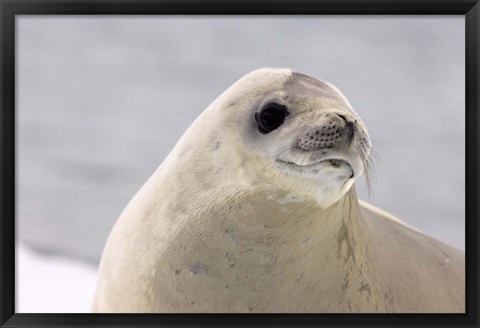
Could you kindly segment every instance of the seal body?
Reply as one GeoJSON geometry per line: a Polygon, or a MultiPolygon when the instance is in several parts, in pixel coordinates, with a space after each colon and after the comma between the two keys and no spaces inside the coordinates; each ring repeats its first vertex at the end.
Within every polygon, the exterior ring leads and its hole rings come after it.
{"type": "Polygon", "coordinates": [[[188,129],[165,160],[130,202],[113,228],[103,252],[93,307],[94,312],[354,312],[464,312],[464,253],[427,236],[368,204],[359,205],[354,188],[354,180],[364,173],[368,178],[371,143],[366,127],[341,92],[331,84],[285,69],[260,69],[244,76],[215,100],[188,129]]]}

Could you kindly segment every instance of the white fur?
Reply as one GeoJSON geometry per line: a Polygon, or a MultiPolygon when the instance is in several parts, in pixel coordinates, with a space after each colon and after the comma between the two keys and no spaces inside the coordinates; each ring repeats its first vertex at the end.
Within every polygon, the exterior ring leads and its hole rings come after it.
{"type": "MultiPolygon", "coordinates": [[[[292,73],[287,69],[261,69],[248,74],[223,93],[198,117],[157,170],[129,203],[110,234],[101,260],[97,290],[93,308],[95,312],[458,312],[464,311],[463,256],[460,252],[384,218],[382,214],[360,209],[353,186],[354,179],[341,179],[350,169],[344,165],[335,170],[319,163],[320,172],[316,175],[304,168],[290,173],[275,162],[284,143],[297,137],[301,126],[307,128],[315,124],[321,112],[337,110],[334,103],[321,100],[302,99],[292,109],[291,119],[272,133],[263,136],[254,131],[253,112],[268,97],[285,98],[283,86],[292,73]],[[440,260],[444,264],[441,271],[437,265],[440,260]]],[[[340,155],[356,164],[358,155],[353,148],[340,155]]],[[[284,156],[294,160],[295,156],[288,150],[284,156]]]]}

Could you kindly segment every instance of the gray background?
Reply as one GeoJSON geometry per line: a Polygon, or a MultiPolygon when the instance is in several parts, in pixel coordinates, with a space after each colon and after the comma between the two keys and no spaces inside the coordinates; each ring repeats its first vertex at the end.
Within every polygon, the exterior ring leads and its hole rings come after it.
{"type": "Polygon", "coordinates": [[[97,264],[110,229],[129,200],[161,162],[191,122],[225,89],[245,73],[260,67],[286,67],[336,84],[345,94],[367,125],[378,156],[374,197],[368,197],[363,181],[356,185],[360,198],[388,211],[436,238],[464,250],[465,183],[464,46],[464,16],[388,16],[218,17],[146,16],[142,17],[20,16],[17,20],[17,214],[18,240],[40,251],[58,253],[97,264]]]}

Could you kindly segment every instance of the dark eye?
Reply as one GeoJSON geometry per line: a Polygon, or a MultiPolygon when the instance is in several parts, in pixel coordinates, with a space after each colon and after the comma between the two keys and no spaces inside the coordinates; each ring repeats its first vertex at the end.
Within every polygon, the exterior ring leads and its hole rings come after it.
{"type": "Polygon", "coordinates": [[[281,105],[276,103],[269,103],[262,108],[260,112],[255,113],[255,119],[258,124],[258,129],[262,134],[266,134],[276,129],[283,124],[285,117],[289,115],[289,113],[286,106],[281,105]]]}

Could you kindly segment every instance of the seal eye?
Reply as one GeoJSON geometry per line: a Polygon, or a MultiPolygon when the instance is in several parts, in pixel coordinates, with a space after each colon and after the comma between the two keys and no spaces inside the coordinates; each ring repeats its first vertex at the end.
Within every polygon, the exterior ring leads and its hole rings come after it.
{"type": "Polygon", "coordinates": [[[258,129],[261,134],[266,134],[276,129],[283,124],[285,117],[289,115],[289,113],[286,106],[281,105],[276,103],[270,103],[265,105],[260,112],[255,113],[255,119],[258,124],[258,129]]]}

